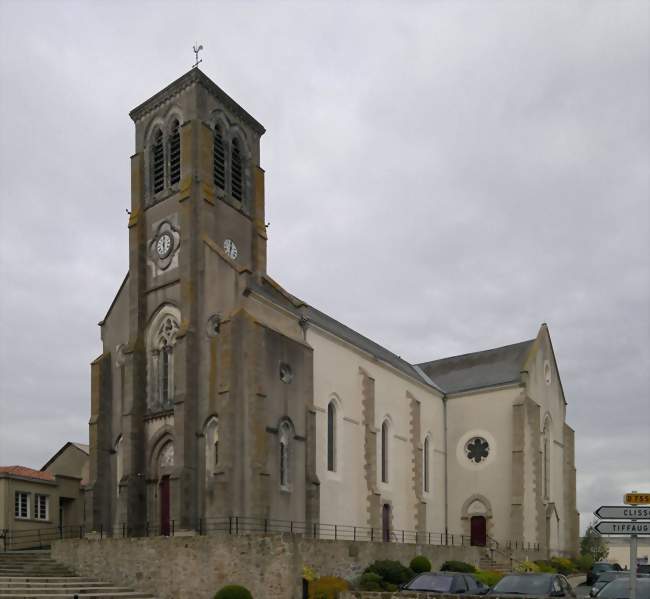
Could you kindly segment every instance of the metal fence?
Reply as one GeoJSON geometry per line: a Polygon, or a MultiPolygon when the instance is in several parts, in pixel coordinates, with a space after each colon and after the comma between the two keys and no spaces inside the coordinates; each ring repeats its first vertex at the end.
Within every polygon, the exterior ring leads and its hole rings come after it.
{"type": "MultiPolygon", "coordinates": [[[[323,540],[348,541],[383,542],[445,546],[468,546],[472,545],[470,536],[455,533],[359,526],[343,524],[309,523],[301,521],[259,518],[236,516],[214,518],[200,518],[192,529],[199,535],[218,535],[277,534],[282,533],[323,540]]],[[[68,538],[83,538],[89,530],[83,525],[78,525],[19,531],[6,530],[0,531],[1,545],[4,550],[48,547],[53,540],[68,538]]],[[[174,536],[180,529],[177,522],[172,520],[167,524],[145,522],[139,525],[123,524],[110,528],[101,527],[93,532],[98,538],[113,537],[174,536]]],[[[499,543],[490,538],[488,544],[509,552],[517,549],[539,551],[539,544],[510,541],[499,543]]]]}

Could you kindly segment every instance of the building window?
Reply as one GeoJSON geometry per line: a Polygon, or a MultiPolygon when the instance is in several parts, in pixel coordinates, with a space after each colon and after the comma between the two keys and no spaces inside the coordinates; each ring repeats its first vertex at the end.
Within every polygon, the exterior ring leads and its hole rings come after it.
{"type": "Polygon", "coordinates": [[[290,452],[289,447],[291,432],[291,428],[289,424],[285,422],[280,426],[279,435],[279,460],[280,482],[281,487],[288,488],[290,481],[290,452]]]}
{"type": "Polygon", "coordinates": [[[120,496],[120,483],[122,479],[123,475],[123,437],[120,435],[115,445],[115,454],[116,458],[115,471],[115,482],[116,496],[120,496]]]}
{"type": "Polygon", "coordinates": [[[543,439],[543,457],[542,461],[543,475],[543,493],[544,499],[550,499],[550,486],[551,464],[551,444],[550,423],[548,419],[544,424],[543,439]]]}
{"type": "Polygon", "coordinates": [[[328,405],[327,418],[327,463],[328,471],[334,472],[336,469],[336,408],[334,402],[330,401],[328,405]]]}
{"type": "Polygon", "coordinates": [[[429,437],[426,437],[424,442],[423,453],[423,479],[424,491],[428,493],[430,490],[430,444],[429,437]]]}
{"type": "Polygon", "coordinates": [[[465,444],[465,451],[468,459],[478,464],[486,460],[489,454],[489,443],[481,437],[473,437],[465,444]]]}
{"type": "Polygon", "coordinates": [[[388,461],[389,427],[389,423],[387,419],[382,423],[381,432],[381,480],[383,483],[387,483],[389,479],[388,472],[388,461]]]}
{"type": "Polygon", "coordinates": [[[214,131],[213,148],[213,180],[215,185],[219,188],[225,190],[226,171],[225,162],[225,150],[224,141],[220,125],[215,125],[214,131]]]}
{"type": "Polygon", "coordinates": [[[30,518],[29,507],[29,493],[21,492],[15,492],[15,518],[30,518]]]}
{"type": "Polygon", "coordinates": [[[160,400],[163,407],[168,405],[170,396],[169,387],[169,382],[170,378],[169,374],[171,349],[168,345],[164,344],[160,352],[160,400]]]}
{"type": "Polygon", "coordinates": [[[164,188],[164,159],[163,136],[162,132],[159,128],[154,134],[153,138],[152,155],[152,181],[154,194],[161,192],[164,188]]]}
{"type": "Polygon", "coordinates": [[[169,167],[170,185],[175,185],[180,181],[181,163],[180,130],[179,131],[180,126],[178,120],[174,119],[170,130],[169,145],[169,167]]]}
{"type": "Polygon", "coordinates": [[[206,475],[209,475],[215,471],[219,463],[219,434],[218,419],[212,416],[206,425],[205,430],[205,437],[206,475]]]}
{"type": "Polygon", "coordinates": [[[45,495],[37,494],[35,496],[35,511],[34,518],[42,520],[49,520],[49,497],[45,495]]]}
{"type": "Polygon", "coordinates": [[[232,141],[231,156],[231,193],[233,198],[241,202],[243,197],[243,169],[241,149],[239,140],[235,137],[232,141]]]}

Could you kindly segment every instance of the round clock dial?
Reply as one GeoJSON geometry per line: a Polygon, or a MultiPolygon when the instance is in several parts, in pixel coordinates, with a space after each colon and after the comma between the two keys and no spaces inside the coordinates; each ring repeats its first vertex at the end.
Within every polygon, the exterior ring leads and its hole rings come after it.
{"type": "Polygon", "coordinates": [[[171,236],[167,233],[163,233],[158,239],[156,245],[156,249],[157,253],[160,258],[166,258],[170,253],[172,248],[173,242],[171,236]]]}
{"type": "Polygon", "coordinates": [[[234,242],[230,239],[226,239],[223,245],[225,253],[232,259],[235,260],[238,255],[238,251],[236,246],[234,242]]]}

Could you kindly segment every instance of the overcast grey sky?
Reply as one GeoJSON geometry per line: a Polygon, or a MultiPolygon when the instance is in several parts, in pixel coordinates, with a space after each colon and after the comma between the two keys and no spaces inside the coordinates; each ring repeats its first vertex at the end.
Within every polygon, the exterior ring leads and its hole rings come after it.
{"type": "Polygon", "coordinates": [[[185,72],[193,63],[192,42],[204,44],[202,70],[268,128],[262,144],[269,226],[269,272],[288,290],[415,363],[534,338],[542,321],[549,324],[568,402],[568,421],[576,430],[579,508],[585,523],[597,505],[619,503],[625,490],[650,490],[649,138],[649,2],[218,2],[45,2],[0,0],[0,174],[2,181],[0,212],[0,463],[39,467],[67,440],[86,441],[89,409],[89,362],[101,352],[98,322],[104,315],[128,267],[126,210],[130,203],[129,156],[134,152],[134,134],[128,111],[185,72]]]}

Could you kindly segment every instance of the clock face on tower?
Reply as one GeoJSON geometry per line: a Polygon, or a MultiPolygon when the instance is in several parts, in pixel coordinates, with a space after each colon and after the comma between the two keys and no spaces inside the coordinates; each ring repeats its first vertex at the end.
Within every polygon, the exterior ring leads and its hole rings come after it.
{"type": "Polygon", "coordinates": [[[236,246],[234,242],[230,239],[226,239],[223,245],[225,253],[232,259],[235,260],[238,255],[238,251],[236,246]]]}
{"type": "Polygon", "coordinates": [[[163,232],[158,238],[156,245],[156,251],[159,257],[163,258],[167,257],[170,253],[172,249],[173,245],[173,241],[171,236],[168,232],[163,232]]]}

